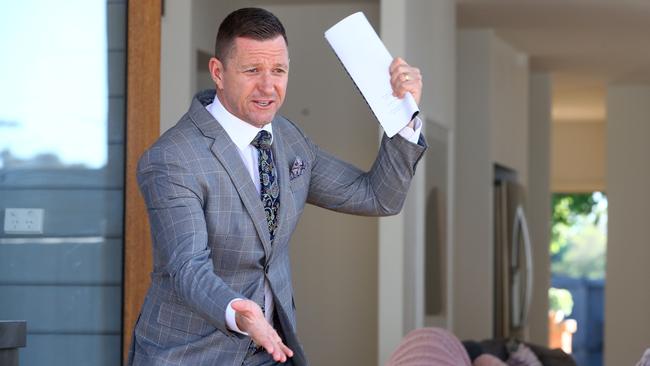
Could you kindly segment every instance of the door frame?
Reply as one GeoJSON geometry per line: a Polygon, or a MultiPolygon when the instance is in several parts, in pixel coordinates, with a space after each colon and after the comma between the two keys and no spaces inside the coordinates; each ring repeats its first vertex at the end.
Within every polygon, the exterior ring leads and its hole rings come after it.
{"type": "Polygon", "coordinates": [[[128,1],[127,22],[127,44],[126,139],[124,236],[123,283],[123,313],[122,354],[125,363],[130,347],[133,329],[150,282],[149,274],[152,268],[151,241],[146,208],[139,192],[136,177],[137,162],[142,153],[158,138],[160,131],[160,65],[162,0],[147,0],[145,1],[128,1]]]}

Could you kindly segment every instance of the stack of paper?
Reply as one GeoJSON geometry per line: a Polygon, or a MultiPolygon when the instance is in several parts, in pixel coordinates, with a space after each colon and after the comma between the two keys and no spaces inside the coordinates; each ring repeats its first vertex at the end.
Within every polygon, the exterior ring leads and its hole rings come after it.
{"type": "Polygon", "coordinates": [[[345,18],[325,32],[325,37],[384,129],[387,135],[391,137],[400,131],[419,111],[413,96],[409,93],[402,99],[395,97],[390,83],[389,65],[394,60],[362,12],[357,12],[345,18]]]}

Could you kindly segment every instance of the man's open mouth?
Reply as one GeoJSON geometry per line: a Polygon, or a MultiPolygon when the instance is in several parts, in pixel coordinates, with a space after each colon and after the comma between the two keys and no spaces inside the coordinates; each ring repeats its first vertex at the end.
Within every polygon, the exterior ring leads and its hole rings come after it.
{"type": "Polygon", "coordinates": [[[254,101],[255,104],[260,107],[267,107],[273,103],[273,101],[265,100],[267,101],[261,101],[257,100],[259,101],[254,101]]]}

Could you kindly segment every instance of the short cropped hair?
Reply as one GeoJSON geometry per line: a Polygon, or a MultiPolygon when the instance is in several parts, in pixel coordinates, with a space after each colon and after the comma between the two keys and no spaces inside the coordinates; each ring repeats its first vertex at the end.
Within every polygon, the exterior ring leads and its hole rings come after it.
{"type": "Polygon", "coordinates": [[[215,43],[215,57],[225,64],[235,38],[240,37],[252,39],[261,41],[273,39],[280,35],[284,38],[286,44],[288,45],[287,37],[284,27],[278,18],[270,12],[264,9],[251,7],[238,9],[228,15],[223,21],[219,27],[215,43]]]}

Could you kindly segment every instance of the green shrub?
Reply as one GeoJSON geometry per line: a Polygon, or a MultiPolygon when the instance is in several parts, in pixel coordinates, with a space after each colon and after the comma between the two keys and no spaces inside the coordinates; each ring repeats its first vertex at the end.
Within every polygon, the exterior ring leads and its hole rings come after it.
{"type": "Polygon", "coordinates": [[[550,310],[556,312],[560,311],[566,316],[571,315],[574,304],[573,299],[571,294],[568,290],[564,289],[560,289],[551,287],[549,290],[549,298],[550,310]]]}

